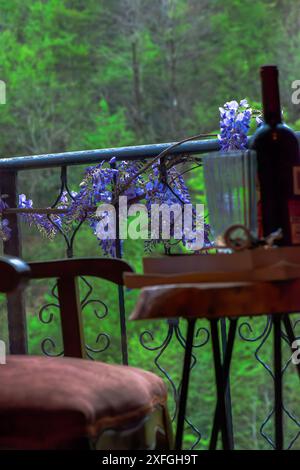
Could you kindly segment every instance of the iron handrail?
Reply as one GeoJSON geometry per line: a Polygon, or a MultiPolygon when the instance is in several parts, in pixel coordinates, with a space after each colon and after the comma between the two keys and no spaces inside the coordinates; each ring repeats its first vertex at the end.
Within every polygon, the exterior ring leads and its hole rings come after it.
{"type": "MultiPolygon", "coordinates": [[[[17,156],[6,158],[0,158],[0,170],[12,170],[17,171],[19,170],[48,168],[60,166],[69,166],[93,163],[98,163],[101,161],[109,161],[113,156],[118,160],[125,160],[129,161],[138,160],[144,160],[154,158],[169,147],[175,144],[175,141],[170,143],[164,143],[143,145],[122,147],[88,150],[46,154],[26,156],[17,156]]],[[[171,155],[190,154],[202,154],[220,150],[218,139],[205,139],[185,142],[171,150],[171,155]]],[[[296,134],[300,143],[300,130],[296,134]]],[[[251,136],[247,141],[251,143],[251,136]]]]}
{"type": "MultiPolygon", "coordinates": [[[[113,156],[118,160],[124,160],[128,161],[154,158],[169,147],[175,143],[165,143],[144,145],[123,147],[89,150],[65,152],[63,153],[56,153],[28,156],[20,156],[5,158],[0,158],[0,170],[12,170],[16,171],[30,169],[38,169],[62,166],[68,166],[95,163],[102,161],[109,161],[113,156]]],[[[219,144],[217,139],[206,139],[186,142],[171,150],[171,155],[186,154],[202,154],[207,152],[211,152],[219,150],[219,144]]]]}

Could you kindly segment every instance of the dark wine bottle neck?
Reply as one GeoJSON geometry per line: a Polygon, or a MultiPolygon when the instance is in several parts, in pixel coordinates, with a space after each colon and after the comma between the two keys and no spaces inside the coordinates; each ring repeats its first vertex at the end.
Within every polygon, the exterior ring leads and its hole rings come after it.
{"type": "Polygon", "coordinates": [[[282,122],[282,118],[281,111],[278,78],[278,71],[276,67],[268,66],[270,67],[264,67],[261,69],[262,87],[263,114],[265,123],[266,123],[272,126],[282,122]]]}

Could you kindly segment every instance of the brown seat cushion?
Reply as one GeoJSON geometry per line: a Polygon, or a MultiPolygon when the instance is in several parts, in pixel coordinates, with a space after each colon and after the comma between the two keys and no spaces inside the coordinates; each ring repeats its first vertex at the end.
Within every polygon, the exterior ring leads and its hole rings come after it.
{"type": "Polygon", "coordinates": [[[94,361],[71,358],[50,358],[34,356],[9,356],[6,365],[0,365],[0,448],[46,449],[64,447],[67,443],[85,436],[95,438],[104,430],[108,428],[118,429],[142,418],[154,410],[156,406],[166,404],[166,388],[162,380],[154,374],[131,367],[112,365],[94,361]]]}

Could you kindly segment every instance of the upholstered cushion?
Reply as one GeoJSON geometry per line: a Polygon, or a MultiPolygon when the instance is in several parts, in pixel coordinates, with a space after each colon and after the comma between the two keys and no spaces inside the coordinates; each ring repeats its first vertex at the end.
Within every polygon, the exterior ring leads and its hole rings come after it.
{"type": "Polygon", "coordinates": [[[0,448],[46,449],[53,448],[64,448],[71,442],[82,437],[96,438],[103,430],[121,428],[144,417],[160,405],[165,406],[166,400],[166,389],[162,380],[154,374],[131,367],[111,365],[100,362],[70,358],[51,358],[32,356],[9,356],[6,365],[0,365],[0,448]]]}

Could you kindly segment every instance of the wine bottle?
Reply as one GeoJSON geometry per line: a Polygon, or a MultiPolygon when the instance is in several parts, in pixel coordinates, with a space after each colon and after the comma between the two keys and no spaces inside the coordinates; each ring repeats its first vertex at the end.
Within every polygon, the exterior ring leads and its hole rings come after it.
{"type": "Polygon", "coordinates": [[[265,237],[282,228],[282,239],[278,241],[278,245],[300,245],[300,163],[299,144],[295,133],[286,125],[282,121],[278,80],[278,68],[272,64],[261,67],[262,98],[263,106],[263,122],[254,134],[251,146],[257,153],[257,170],[260,198],[258,212],[261,217],[262,233],[265,237]]]}

